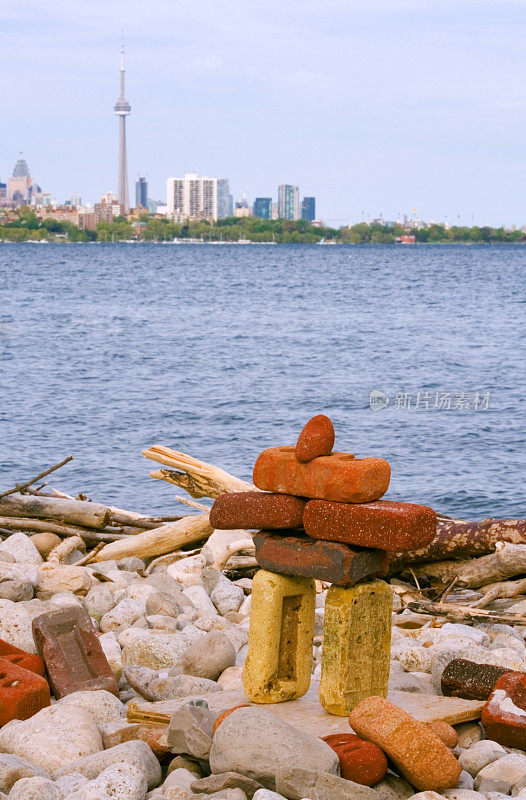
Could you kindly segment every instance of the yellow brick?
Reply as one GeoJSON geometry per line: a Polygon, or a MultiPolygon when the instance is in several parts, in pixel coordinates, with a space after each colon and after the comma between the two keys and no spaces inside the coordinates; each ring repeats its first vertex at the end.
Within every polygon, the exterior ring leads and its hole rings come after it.
{"type": "Polygon", "coordinates": [[[243,682],[246,695],[255,703],[278,703],[302,697],[308,690],[310,684],[314,627],[315,591],[314,580],[306,577],[289,577],[260,569],[253,578],[248,652],[243,673],[243,682]]]}
{"type": "Polygon", "coordinates": [[[361,701],[371,695],[387,697],[390,660],[392,593],[389,585],[380,579],[348,588],[333,585],[328,590],[325,607],[324,634],[320,688],[320,703],[328,713],[345,716],[361,701]]]}

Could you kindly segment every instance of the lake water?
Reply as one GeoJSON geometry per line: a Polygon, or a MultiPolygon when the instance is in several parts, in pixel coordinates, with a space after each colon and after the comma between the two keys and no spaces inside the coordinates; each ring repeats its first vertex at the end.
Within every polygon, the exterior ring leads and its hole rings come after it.
{"type": "Polygon", "coordinates": [[[294,442],[306,419],[322,411],[332,417],[336,430],[336,449],[387,458],[393,467],[389,498],[428,504],[444,513],[469,519],[525,515],[522,501],[525,409],[523,331],[525,248],[520,246],[269,246],[75,245],[1,244],[0,249],[0,488],[7,488],[73,453],[76,459],[53,477],[52,484],[70,493],[86,492],[91,498],[147,513],[177,513],[176,488],[147,476],[157,466],[140,455],[143,448],[156,443],[184,451],[247,479],[260,449],[294,442]],[[386,408],[370,409],[370,392],[382,392],[390,399],[386,408]]]}

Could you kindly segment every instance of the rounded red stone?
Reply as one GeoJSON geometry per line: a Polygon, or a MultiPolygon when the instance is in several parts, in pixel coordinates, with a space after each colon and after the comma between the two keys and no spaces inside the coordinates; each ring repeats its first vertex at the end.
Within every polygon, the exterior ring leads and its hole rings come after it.
{"type": "Polygon", "coordinates": [[[324,415],[317,415],[308,421],[299,435],[295,449],[296,458],[301,462],[308,462],[317,457],[330,455],[333,449],[335,440],[335,433],[333,425],[330,419],[324,415]]]}
{"type": "Polygon", "coordinates": [[[375,744],[364,740],[355,734],[333,734],[322,738],[339,756],[341,777],[356,783],[372,787],[385,777],[388,767],[388,761],[382,749],[375,744]]]}

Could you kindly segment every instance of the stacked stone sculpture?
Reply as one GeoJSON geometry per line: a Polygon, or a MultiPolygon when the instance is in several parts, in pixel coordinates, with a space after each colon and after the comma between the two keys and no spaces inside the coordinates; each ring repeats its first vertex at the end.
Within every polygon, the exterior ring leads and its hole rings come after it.
{"type": "Polygon", "coordinates": [[[410,550],[427,545],[436,533],[436,514],[427,506],[380,500],[390,485],[390,464],[378,457],[356,458],[353,453],[333,452],[335,435],[332,423],[324,414],[312,418],[301,431],[296,446],[274,447],[263,451],[256,460],[252,480],[259,491],[224,494],[216,500],[210,514],[210,524],[217,529],[257,529],[254,540],[259,571],[253,579],[249,647],[244,672],[244,686],[247,696],[255,703],[281,702],[302,697],[309,689],[316,600],[315,579],[331,583],[326,597],[320,702],[329,713],[345,716],[364,698],[374,695],[386,696],[389,673],[392,599],[390,586],[381,579],[388,570],[388,552],[410,550]]]}

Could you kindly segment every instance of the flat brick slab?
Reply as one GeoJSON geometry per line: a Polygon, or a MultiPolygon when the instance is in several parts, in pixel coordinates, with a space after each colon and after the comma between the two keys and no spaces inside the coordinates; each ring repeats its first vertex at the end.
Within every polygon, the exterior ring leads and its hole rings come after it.
{"type": "Polygon", "coordinates": [[[415,504],[381,500],[359,505],[315,499],[307,503],[303,516],[305,532],[312,538],[337,541],[352,545],[377,548],[389,551],[401,551],[412,550],[425,545],[432,541],[436,532],[436,514],[431,508],[415,504]]]}
{"type": "Polygon", "coordinates": [[[78,607],[71,606],[44,614],[35,618],[32,624],[34,640],[39,654],[44,660],[51,685],[55,696],[59,698],[76,691],[104,689],[118,696],[118,686],[91,622],[90,617],[84,609],[78,607]]]}
{"type": "Polygon", "coordinates": [[[320,456],[306,463],[299,462],[296,457],[295,447],[284,446],[266,449],[257,458],[253,472],[253,481],[258,489],[310,498],[319,498],[347,503],[363,503],[378,499],[387,491],[390,479],[390,467],[388,462],[379,458],[354,459],[354,454],[335,452],[328,456],[320,456]]]}
{"type": "Polygon", "coordinates": [[[252,491],[254,492],[245,492],[226,493],[216,499],[210,512],[210,523],[215,529],[224,530],[251,529],[281,529],[296,528],[301,526],[303,513],[306,501],[298,497],[282,494],[252,491]]]}
{"type": "Polygon", "coordinates": [[[336,542],[327,542],[299,536],[274,534],[270,532],[260,531],[254,535],[255,554],[258,564],[267,570],[288,575],[306,576],[343,586],[348,586],[372,578],[384,576],[388,569],[388,557],[385,551],[368,549],[354,550],[346,545],[336,542]]]}

